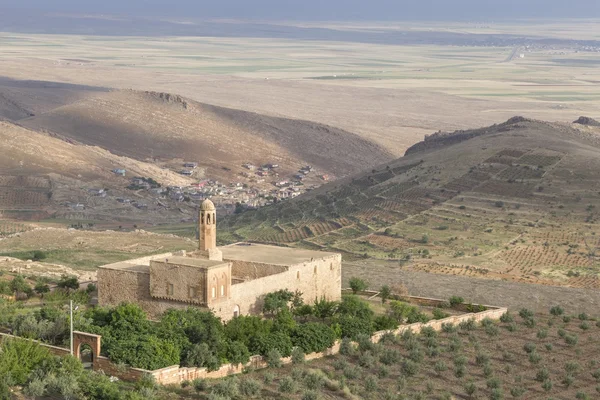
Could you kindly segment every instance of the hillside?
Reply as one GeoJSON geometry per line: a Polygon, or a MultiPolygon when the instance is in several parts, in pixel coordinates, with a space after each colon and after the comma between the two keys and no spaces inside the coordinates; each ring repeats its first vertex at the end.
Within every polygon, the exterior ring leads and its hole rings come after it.
{"type": "Polygon", "coordinates": [[[0,76],[0,119],[15,121],[30,117],[78,101],[96,93],[109,91],[105,88],[64,83],[27,80],[14,80],[0,76]]]}
{"type": "Polygon", "coordinates": [[[555,124],[515,117],[504,123],[481,129],[434,134],[409,149],[404,157],[350,178],[324,186],[308,194],[287,202],[221,220],[221,241],[251,240],[297,246],[333,249],[344,252],[346,259],[397,260],[407,269],[437,273],[593,288],[600,288],[598,276],[600,240],[597,234],[600,199],[597,177],[600,172],[600,129],[573,124],[555,124]]]}
{"type": "MultiPolygon", "coordinates": [[[[184,185],[192,181],[175,173],[162,169],[155,165],[115,155],[98,147],[74,144],[46,134],[26,129],[13,123],[0,121],[0,198],[0,217],[22,217],[32,214],[47,215],[66,202],[81,202],[87,199],[87,204],[94,204],[87,192],[88,188],[97,187],[118,190],[128,185],[128,180],[111,173],[114,168],[126,168],[134,176],[148,176],[165,185],[184,185]]],[[[118,207],[111,203],[104,212],[115,219],[119,214],[118,207]]],[[[132,214],[131,206],[126,213],[132,214]]]]}
{"type": "Polygon", "coordinates": [[[313,165],[319,172],[339,176],[356,173],[365,168],[391,159],[392,155],[379,146],[365,140],[354,134],[332,127],[312,122],[262,116],[258,114],[201,104],[175,95],[163,93],[128,91],[114,91],[90,96],[84,99],[20,121],[26,127],[46,130],[81,143],[102,147],[120,155],[141,160],[151,159],[164,162],[183,160],[197,163],[206,170],[207,176],[234,179],[235,173],[242,171],[241,165],[246,161],[261,165],[268,162],[280,164],[282,173],[292,173],[305,164],[313,165]]]}

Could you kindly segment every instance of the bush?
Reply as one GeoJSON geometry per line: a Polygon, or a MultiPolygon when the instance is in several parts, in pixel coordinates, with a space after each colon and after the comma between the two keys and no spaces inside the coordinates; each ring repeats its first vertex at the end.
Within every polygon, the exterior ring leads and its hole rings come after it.
{"type": "Polygon", "coordinates": [[[351,356],[354,355],[355,351],[355,346],[351,339],[348,337],[346,337],[341,341],[340,346],[340,354],[347,356],[351,356]]]}
{"type": "Polygon", "coordinates": [[[554,316],[560,316],[564,314],[564,312],[563,308],[558,305],[557,305],[550,308],[550,314],[554,316]]]}
{"type": "Polygon", "coordinates": [[[530,319],[534,317],[534,315],[533,311],[530,310],[525,308],[522,308],[519,312],[519,316],[523,319],[525,320],[530,319]]]}
{"type": "Polygon", "coordinates": [[[373,355],[370,351],[368,351],[359,355],[358,360],[358,364],[364,368],[368,368],[369,369],[374,367],[376,362],[376,361],[373,355]]]}
{"type": "Polygon", "coordinates": [[[538,351],[533,351],[533,352],[529,354],[529,360],[531,364],[537,365],[541,360],[541,356],[536,352],[538,351]]]}
{"type": "Polygon", "coordinates": [[[325,382],[323,376],[316,372],[310,372],[305,375],[304,380],[304,384],[308,389],[315,390],[319,390],[324,386],[325,382]]]}
{"type": "Polygon", "coordinates": [[[542,367],[536,374],[536,380],[539,382],[543,382],[547,380],[550,376],[548,369],[546,367],[542,367]]]}
{"type": "Polygon", "coordinates": [[[386,351],[381,355],[380,360],[381,363],[387,365],[392,365],[398,363],[402,358],[400,351],[396,349],[391,349],[386,351]]]}
{"type": "Polygon", "coordinates": [[[295,393],[297,390],[297,385],[293,378],[289,376],[286,376],[280,381],[278,390],[282,393],[295,393]]]}
{"type": "Polygon", "coordinates": [[[523,347],[526,353],[530,354],[536,350],[536,346],[534,343],[528,342],[523,347]]]}
{"type": "Polygon", "coordinates": [[[370,376],[367,376],[364,382],[364,388],[367,393],[372,393],[377,391],[378,387],[378,382],[376,377],[372,375],[368,375],[370,376]]]}
{"type": "Polygon", "coordinates": [[[570,346],[575,346],[578,342],[578,336],[576,335],[571,335],[567,334],[564,338],[565,342],[570,346]]]}
{"type": "Polygon", "coordinates": [[[305,354],[303,350],[299,347],[295,347],[292,351],[291,358],[292,356],[292,363],[297,365],[305,362],[305,354]]]}
{"type": "Polygon", "coordinates": [[[246,398],[250,398],[258,396],[261,393],[262,387],[261,383],[251,378],[246,378],[248,379],[242,380],[239,384],[239,390],[240,394],[246,398]]]}
{"type": "Polygon", "coordinates": [[[301,400],[318,400],[319,398],[319,396],[317,392],[310,390],[306,391],[302,394],[301,400]]]}
{"type": "Polygon", "coordinates": [[[466,394],[471,398],[474,396],[477,390],[477,387],[473,382],[469,382],[465,384],[464,389],[466,394]]]}
{"type": "Polygon", "coordinates": [[[512,323],[514,320],[511,313],[507,312],[500,317],[500,321],[503,323],[512,323]]]}
{"type": "Polygon", "coordinates": [[[405,359],[402,364],[402,371],[408,376],[412,376],[416,375],[419,369],[419,365],[415,362],[409,359],[405,359]]]}
{"type": "Polygon", "coordinates": [[[280,368],[283,364],[281,359],[282,355],[281,354],[277,348],[272,348],[272,349],[268,351],[266,358],[267,365],[271,368],[280,368]]]}
{"type": "Polygon", "coordinates": [[[548,334],[548,329],[540,329],[539,331],[538,329],[537,335],[536,335],[538,339],[543,339],[547,338],[548,334]]]}
{"type": "Polygon", "coordinates": [[[464,377],[466,373],[466,369],[465,365],[459,365],[455,367],[455,377],[460,378],[464,377]]]}
{"type": "Polygon", "coordinates": [[[439,374],[440,374],[448,369],[448,368],[445,362],[443,361],[438,361],[434,366],[434,370],[439,374]]]}
{"type": "Polygon", "coordinates": [[[238,379],[235,377],[219,381],[216,385],[212,386],[211,390],[211,394],[222,396],[228,398],[233,398],[239,395],[239,386],[238,379]]]}
{"type": "Polygon", "coordinates": [[[451,298],[450,296],[449,302],[451,307],[455,307],[459,305],[464,303],[464,298],[457,296],[452,296],[451,298]]]}
{"type": "Polygon", "coordinates": [[[43,363],[50,363],[53,358],[48,349],[37,344],[37,343],[21,339],[4,339],[0,344],[0,377],[6,377],[10,376],[14,385],[23,385],[27,382],[27,378],[33,370],[43,363]]]}
{"type": "Polygon", "coordinates": [[[526,389],[524,387],[520,386],[513,386],[510,390],[511,396],[515,398],[517,398],[521,397],[526,393],[526,389]]]}
{"type": "Polygon", "coordinates": [[[368,283],[361,279],[356,277],[354,277],[350,279],[349,283],[350,287],[354,294],[356,294],[365,290],[369,287],[368,283]]]}
{"type": "Polygon", "coordinates": [[[543,389],[547,392],[551,390],[553,386],[551,379],[546,379],[541,385],[543,389]]]}
{"type": "Polygon", "coordinates": [[[195,391],[199,393],[204,391],[208,388],[208,384],[206,380],[205,379],[197,378],[192,381],[192,385],[195,391]]]}

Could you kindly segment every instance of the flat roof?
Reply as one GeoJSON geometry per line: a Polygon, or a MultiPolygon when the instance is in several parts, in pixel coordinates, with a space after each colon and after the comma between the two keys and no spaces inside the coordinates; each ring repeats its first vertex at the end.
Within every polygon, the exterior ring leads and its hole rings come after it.
{"type": "Polygon", "coordinates": [[[283,247],[269,245],[245,243],[238,243],[218,248],[222,251],[224,260],[230,260],[254,262],[261,263],[279,265],[293,265],[311,261],[313,259],[320,259],[337,255],[338,253],[325,252],[312,250],[283,247]]]}
{"type": "Polygon", "coordinates": [[[205,259],[191,257],[173,256],[168,256],[154,259],[151,261],[160,262],[164,262],[169,264],[173,264],[208,269],[226,264],[229,264],[225,261],[216,261],[205,259]]]}

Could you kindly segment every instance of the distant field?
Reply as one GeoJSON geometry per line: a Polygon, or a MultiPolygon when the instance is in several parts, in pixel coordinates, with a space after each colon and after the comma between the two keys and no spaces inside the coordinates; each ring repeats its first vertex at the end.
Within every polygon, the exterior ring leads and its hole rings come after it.
{"type": "MultiPolygon", "coordinates": [[[[203,102],[273,115],[311,120],[343,128],[383,145],[399,157],[405,149],[428,133],[439,130],[465,129],[501,121],[518,114],[540,119],[568,121],[587,114],[594,116],[600,111],[600,95],[596,87],[600,79],[600,53],[567,45],[506,46],[499,41],[478,45],[476,40],[472,45],[392,45],[293,39],[186,37],[117,37],[2,33],[0,37],[0,61],[3,75],[18,79],[36,79],[121,88],[148,89],[180,94],[203,102]]],[[[323,24],[327,27],[357,32],[432,31],[466,34],[516,35],[578,40],[598,40],[596,21],[567,21],[524,21],[513,24],[410,23],[352,24],[323,24]]],[[[315,27],[315,24],[294,23],[290,25],[315,27]]]]}

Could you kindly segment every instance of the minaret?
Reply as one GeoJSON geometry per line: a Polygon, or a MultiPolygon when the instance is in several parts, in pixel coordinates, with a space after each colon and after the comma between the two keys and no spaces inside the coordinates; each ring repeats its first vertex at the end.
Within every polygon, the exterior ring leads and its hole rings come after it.
{"type": "Polygon", "coordinates": [[[215,261],[222,261],[222,253],[216,246],[216,212],[215,207],[212,201],[207,199],[202,202],[199,213],[199,249],[200,255],[215,261]]]}

